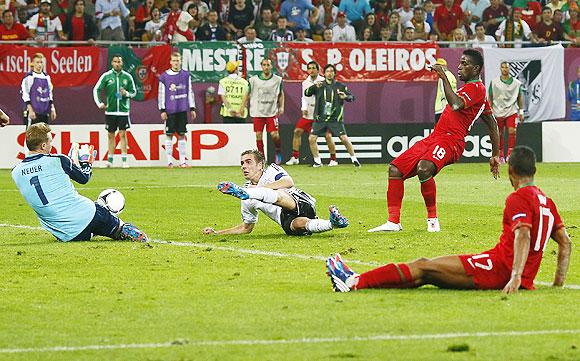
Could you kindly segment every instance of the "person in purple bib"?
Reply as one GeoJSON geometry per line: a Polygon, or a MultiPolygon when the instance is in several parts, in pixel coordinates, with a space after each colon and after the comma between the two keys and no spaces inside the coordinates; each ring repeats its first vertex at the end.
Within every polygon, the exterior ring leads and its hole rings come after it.
{"type": "Polygon", "coordinates": [[[45,56],[40,53],[36,53],[31,60],[32,71],[27,73],[21,84],[21,91],[22,99],[26,107],[25,112],[25,119],[27,127],[33,124],[42,122],[48,124],[56,119],[56,110],[53,101],[53,86],[49,75],[44,72],[45,56]]]}

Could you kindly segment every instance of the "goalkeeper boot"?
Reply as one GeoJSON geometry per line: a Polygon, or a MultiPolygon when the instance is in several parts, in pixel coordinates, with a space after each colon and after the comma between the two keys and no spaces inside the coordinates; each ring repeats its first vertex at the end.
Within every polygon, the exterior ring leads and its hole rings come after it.
{"type": "Polygon", "coordinates": [[[348,226],[349,224],[348,219],[342,215],[336,206],[333,205],[329,207],[330,216],[329,219],[334,229],[335,228],[344,228],[348,226]]]}
{"type": "Polygon", "coordinates": [[[249,194],[242,188],[233,182],[225,181],[226,182],[222,182],[217,185],[217,189],[221,192],[225,194],[228,194],[238,198],[242,200],[245,200],[249,198],[249,194]]]}
{"type": "Polygon", "coordinates": [[[120,237],[120,239],[125,240],[129,240],[133,242],[148,242],[148,238],[146,234],[133,225],[129,223],[124,223],[121,228],[120,237]]]}
{"type": "Polygon", "coordinates": [[[350,292],[355,283],[357,274],[355,273],[344,263],[339,254],[334,257],[329,257],[326,262],[327,274],[330,278],[333,289],[336,292],[350,292]]]}

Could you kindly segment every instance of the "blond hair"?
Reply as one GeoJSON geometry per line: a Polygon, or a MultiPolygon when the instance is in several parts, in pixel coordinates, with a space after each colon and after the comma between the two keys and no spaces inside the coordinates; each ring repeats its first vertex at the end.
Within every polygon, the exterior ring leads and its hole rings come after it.
{"type": "Polygon", "coordinates": [[[49,125],[41,122],[42,123],[37,123],[30,126],[28,128],[26,131],[26,142],[27,148],[31,151],[37,151],[41,144],[49,141],[48,133],[50,133],[51,129],[49,125]]]}

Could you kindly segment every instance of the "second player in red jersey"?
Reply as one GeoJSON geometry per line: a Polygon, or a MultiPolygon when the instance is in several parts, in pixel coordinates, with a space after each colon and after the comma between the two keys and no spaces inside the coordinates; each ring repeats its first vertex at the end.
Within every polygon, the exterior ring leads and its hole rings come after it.
{"type": "Polygon", "coordinates": [[[389,169],[389,178],[387,194],[388,222],[369,230],[369,232],[391,231],[401,231],[400,212],[404,191],[404,181],[416,175],[421,183],[421,191],[427,210],[427,228],[431,233],[440,231],[436,202],[436,185],[434,177],[442,168],[459,160],[464,150],[465,144],[464,139],[477,119],[481,118],[487,125],[492,144],[492,156],[490,160],[491,171],[496,179],[499,172],[499,138],[497,124],[492,114],[490,106],[486,99],[486,89],[480,78],[480,74],[483,67],[483,57],[477,50],[468,49],[463,52],[458,69],[459,79],[465,82],[464,86],[458,89],[456,94],[452,89],[443,66],[438,64],[433,65],[432,70],[437,72],[443,83],[446,98],[448,102],[432,134],[417,143],[391,162],[389,169]]]}
{"type": "Polygon", "coordinates": [[[535,154],[529,147],[519,146],[514,148],[508,163],[509,179],[515,191],[507,197],[503,217],[503,228],[499,242],[493,249],[477,254],[444,256],[431,259],[423,258],[407,263],[391,263],[359,275],[352,271],[338,255],[327,260],[327,268],[334,290],[338,292],[345,292],[367,288],[412,288],[430,284],[444,288],[467,289],[503,289],[504,293],[513,293],[520,289],[533,289],[535,277],[539,269],[543,253],[550,238],[554,239],[558,245],[557,266],[553,286],[563,286],[568,268],[571,251],[571,243],[554,202],[548,197],[534,184],[535,164],[535,154]]]}

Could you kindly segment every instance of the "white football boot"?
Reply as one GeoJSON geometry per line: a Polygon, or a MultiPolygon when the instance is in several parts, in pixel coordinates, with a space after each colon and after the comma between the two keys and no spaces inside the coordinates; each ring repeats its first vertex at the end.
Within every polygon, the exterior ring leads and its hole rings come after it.
{"type": "Polygon", "coordinates": [[[427,221],[427,231],[430,232],[439,232],[441,231],[440,224],[438,218],[428,218],[427,221]]]}
{"type": "Polygon", "coordinates": [[[335,160],[330,160],[328,165],[329,167],[338,166],[338,162],[335,160]]]}
{"type": "Polygon", "coordinates": [[[298,165],[299,163],[299,159],[295,158],[296,157],[292,157],[284,164],[289,165],[298,165]]]}
{"type": "Polygon", "coordinates": [[[402,231],[402,227],[400,223],[394,223],[389,221],[387,222],[374,228],[368,230],[367,232],[371,233],[376,232],[397,232],[402,231]]]}

